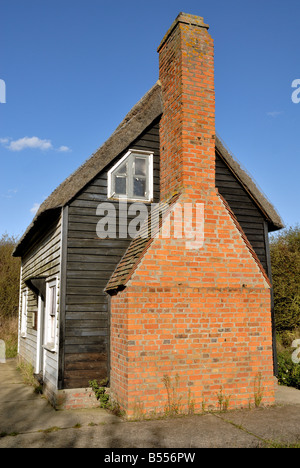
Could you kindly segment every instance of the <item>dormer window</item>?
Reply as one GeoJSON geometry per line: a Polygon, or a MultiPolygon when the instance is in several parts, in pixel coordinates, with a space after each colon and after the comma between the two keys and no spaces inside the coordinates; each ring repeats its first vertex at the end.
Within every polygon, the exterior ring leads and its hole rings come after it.
{"type": "Polygon", "coordinates": [[[153,153],[139,150],[129,150],[113,168],[108,171],[108,198],[118,199],[123,198],[134,200],[152,201],[153,195],[153,153]]]}

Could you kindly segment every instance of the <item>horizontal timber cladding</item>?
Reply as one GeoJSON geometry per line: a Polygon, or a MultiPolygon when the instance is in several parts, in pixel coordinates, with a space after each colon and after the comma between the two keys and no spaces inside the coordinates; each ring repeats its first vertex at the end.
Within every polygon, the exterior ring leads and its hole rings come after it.
{"type": "MultiPolygon", "coordinates": [[[[131,238],[123,239],[113,238],[101,239],[97,238],[96,227],[98,222],[101,218],[95,214],[99,203],[107,201],[107,171],[125,154],[127,149],[82,190],[69,205],[66,280],[65,332],[64,368],[63,388],[76,388],[88,386],[89,381],[95,379],[100,380],[109,376],[109,298],[104,289],[113,272],[129,246],[131,238]]],[[[153,163],[154,169],[154,201],[158,203],[160,196],[159,165],[159,121],[157,120],[128,148],[153,151],[154,155],[153,163]]],[[[115,204],[118,222],[118,201],[115,204]]]]}
{"type": "MultiPolygon", "coordinates": [[[[38,329],[38,299],[35,293],[27,287],[25,281],[33,277],[42,276],[48,278],[57,278],[58,296],[58,306],[57,321],[59,320],[60,312],[59,308],[60,286],[61,237],[61,216],[57,213],[56,219],[52,219],[51,223],[40,228],[41,236],[35,236],[35,241],[22,259],[22,265],[21,292],[28,289],[27,328],[27,335],[25,339],[20,337],[19,355],[36,368],[37,363],[38,329]]],[[[58,360],[58,354],[44,350],[44,382],[52,388],[56,388],[57,384],[58,360]]],[[[58,326],[56,326],[56,331],[58,334],[58,326]]]]}
{"type": "Polygon", "coordinates": [[[266,250],[264,228],[264,222],[265,220],[263,215],[248,193],[236,178],[222,158],[216,153],[216,186],[221,194],[225,199],[234,213],[237,219],[258,257],[268,275],[268,270],[266,250]]]}

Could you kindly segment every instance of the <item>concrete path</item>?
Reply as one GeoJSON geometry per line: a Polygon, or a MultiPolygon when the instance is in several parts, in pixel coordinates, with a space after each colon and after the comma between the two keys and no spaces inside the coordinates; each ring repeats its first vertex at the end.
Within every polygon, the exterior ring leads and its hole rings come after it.
{"type": "MultiPolygon", "coordinates": [[[[32,388],[23,384],[21,374],[16,370],[16,360],[9,360],[4,364],[0,364],[0,448],[100,448],[111,449],[126,448],[129,454],[131,449],[144,448],[168,449],[191,448],[250,448],[297,444],[300,448],[300,391],[286,387],[278,387],[276,398],[277,402],[274,407],[245,410],[236,410],[218,414],[207,414],[161,420],[132,422],[125,422],[102,409],[62,411],[55,411],[43,397],[34,393],[32,388]]],[[[102,453],[111,453],[110,449],[102,453]]]]}

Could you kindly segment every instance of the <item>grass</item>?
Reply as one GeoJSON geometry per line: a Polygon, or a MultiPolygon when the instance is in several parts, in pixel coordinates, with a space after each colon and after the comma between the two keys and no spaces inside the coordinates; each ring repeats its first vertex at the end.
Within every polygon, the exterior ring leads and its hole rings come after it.
{"type": "Polygon", "coordinates": [[[21,373],[23,381],[25,385],[28,385],[33,387],[35,392],[38,393],[42,393],[42,388],[41,386],[34,376],[34,370],[32,364],[26,362],[20,359],[17,368],[21,373]]]}
{"type": "Polygon", "coordinates": [[[14,437],[20,434],[17,432],[8,433],[4,432],[1,432],[0,434],[0,438],[9,437],[14,437]]]}
{"type": "Polygon", "coordinates": [[[46,429],[40,430],[38,432],[46,433],[50,433],[59,431],[62,429],[56,426],[54,426],[46,429]]]}
{"type": "Polygon", "coordinates": [[[83,426],[79,423],[75,424],[73,427],[74,429],[78,429],[82,427],[83,426]]]}
{"type": "Polygon", "coordinates": [[[300,442],[296,443],[288,443],[274,442],[270,441],[269,444],[271,448],[300,448],[300,442]]]}
{"type": "Polygon", "coordinates": [[[2,319],[0,317],[0,339],[5,341],[6,349],[6,357],[7,359],[11,358],[15,358],[17,356],[18,346],[18,317],[11,317],[13,318],[8,318],[2,319]]]}

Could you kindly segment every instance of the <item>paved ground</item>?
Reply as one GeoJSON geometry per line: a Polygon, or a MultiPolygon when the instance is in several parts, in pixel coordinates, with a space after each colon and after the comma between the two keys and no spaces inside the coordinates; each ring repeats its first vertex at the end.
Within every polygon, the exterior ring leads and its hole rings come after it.
{"type": "MultiPolygon", "coordinates": [[[[127,448],[130,454],[130,449],[145,448],[166,448],[170,449],[189,448],[252,448],[281,445],[300,444],[300,391],[286,387],[278,387],[275,407],[230,411],[220,414],[208,414],[165,420],[130,422],[125,422],[102,409],[67,411],[55,411],[44,398],[34,393],[32,388],[24,385],[20,374],[16,369],[16,361],[9,360],[4,364],[0,364],[0,448],[103,448],[108,449],[127,448]]],[[[111,453],[110,449],[104,453],[111,453]]]]}

